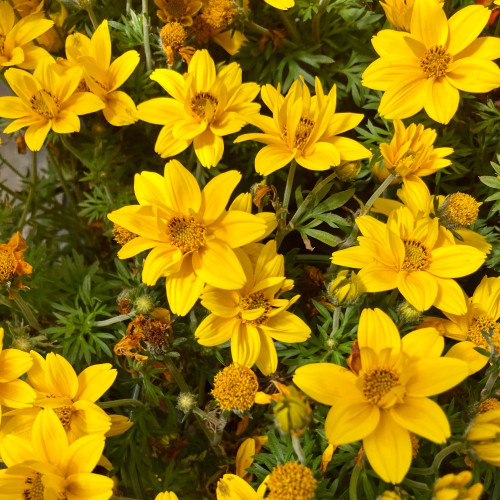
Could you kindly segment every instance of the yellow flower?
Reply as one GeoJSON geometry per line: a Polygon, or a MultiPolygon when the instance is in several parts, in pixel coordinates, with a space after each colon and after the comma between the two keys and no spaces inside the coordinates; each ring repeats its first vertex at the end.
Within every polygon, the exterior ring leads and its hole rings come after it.
{"type": "Polygon", "coordinates": [[[400,495],[393,491],[385,490],[382,495],[376,498],[378,499],[375,500],[402,500],[400,496],[400,495]]]}
{"type": "Polygon", "coordinates": [[[177,22],[185,26],[191,26],[193,23],[193,17],[201,8],[203,4],[201,1],[195,0],[153,0],[159,9],[157,11],[157,16],[165,23],[177,22]]]}
{"type": "Polygon", "coordinates": [[[273,7],[274,7],[281,10],[286,10],[294,6],[296,1],[292,0],[265,0],[265,2],[273,7]]]}
{"type": "Polygon", "coordinates": [[[212,286],[205,287],[201,299],[201,304],[213,313],[202,321],[195,332],[195,337],[201,345],[216,346],[231,340],[231,354],[234,362],[249,367],[255,364],[264,375],[268,375],[276,371],[278,360],[273,339],[287,343],[302,342],[309,338],[311,330],[302,320],[286,310],[300,297],[298,295],[289,300],[278,298],[280,294],[291,289],[294,281],[285,278],[283,256],[276,253],[276,244],[274,240],[260,246],[259,253],[253,259],[240,250],[237,254],[246,276],[246,282],[242,288],[230,290],[222,290],[212,286]]]}
{"type": "Polygon", "coordinates": [[[152,172],[143,172],[135,176],[135,194],[140,204],[124,207],[107,215],[111,221],[138,235],[122,247],[117,256],[122,259],[131,257],[145,250],[153,249],[146,258],[142,274],[143,282],[153,286],[161,276],[167,276],[166,287],[169,308],[174,314],[183,315],[188,313],[200,295],[205,284],[229,290],[241,288],[246,283],[246,276],[234,249],[262,238],[266,231],[265,219],[237,210],[224,210],[229,198],[241,178],[241,174],[235,171],[228,171],[213,178],[201,192],[195,177],[175,159],[166,164],[164,177],[152,172]]]}
{"type": "Polygon", "coordinates": [[[242,74],[240,66],[235,63],[224,66],[217,74],[214,61],[206,50],[196,51],[188,67],[188,72],[182,76],[174,70],[162,69],[155,70],[151,75],[151,79],[158,82],[173,98],[157,98],[141,103],[138,107],[140,119],[146,122],[163,125],[155,145],[155,151],[163,157],[175,156],[193,143],[196,155],[203,166],[209,168],[217,165],[222,157],[224,147],[223,136],[237,132],[259,111],[260,106],[252,101],[258,93],[260,87],[255,83],[242,83],[242,74]]]}
{"type": "Polygon", "coordinates": [[[33,13],[40,12],[43,7],[43,0],[13,0],[12,3],[14,7],[21,17],[25,17],[33,13]]]}
{"type": "Polygon", "coordinates": [[[75,92],[79,83],[82,71],[78,68],[68,69],[62,72],[58,70],[59,66],[47,59],[42,59],[32,75],[25,71],[14,68],[5,71],[5,78],[17,97],[0,97],[0,117],[16,119],[4,129],[4,133],[12,133],[26,126],[25,140],[28,146],[32,151],[40,150],[50,129],[57,133],[71,133],[80,131],[80,122],[78,115],[88,114],[103,109],[103,104],[99,98],[88,92],[75,92]]]}
{"type": "Polygon", "coordinates": [[[50,58],[50,55],[42,48],[34,45],[33,40],[50,29],[54,23],[50,20],[45,19],[44,12],[37,12],[29,15],[16,22],[16,19],[14,10],[8,1],[0,1],[0,67],[18,66],[24,69],[34,69],[39,61],[44,58],[50,58]]]}
{"type": "Polygon", "coordinates": [[[448,474],[438,479],[433,488],[433,495],[432,500],[451,500],[455,499],[472,500],[478,500],[483,490],[483,485],[479,483],[476,483],[469,487],[465,485],[472,480],[472,473],[469,471],[463,471],[458,474],[448,474]]]}
{"type": "MultiPolygon", "coordinates": [[[[0,244],[0,284],[5,284],[14,280],[24,275],[32,273],[32,266],[28,263],[24,261],[24,252],[28,247],[22,237],[20,232],[16,232],[10,239],[8,243],[4,244],[0,244]]],[[[17,284],[21,289],[23,287],[18,280],[17,284]]]]}
{"type": "Polygon", "coordinates": [[[485,253],[471,246],[449,244],[441,245],[438,239],[439,229],[438,219],[416,218],[408,208],[404,207],[391,211],[385,224],[370,216],[362,216],[355,220],[363,236],[358,238],[359,245],[334,252],[331,259],[334,264],[361,269],[358,276],[367,292],[372,293],[398,288],[405,299],[419,311],[425,311],[433,305],[451,314],[464,314],[467,310],[463,291],[453,278],[463,277],[476,271],[483,263],[486,257],[485,253]]]}
{"type": "Polygon", "coordinates": [[[107,499],[112,495],[113,482],[111,478],[92,473],[101,458],[104,447],[104,436],[100,434],[90,434],[70,443],[62,425],[55,413],[51,409],[40,413],[33,423],[30,440],[11,435],[5,436],[0,443],[0,452],[3,460],[8,468],[0,471],[0,492],[8,491],[15,498],[28,498],[34,500],[71,498],[72,500],[107,499]]]}
{"type": "Polygon", "coordinates": [[[127,51],[111,62],[112,51],[110,34],[107,20],[104,20],[94,33],[91,39],[81,33],[76,33],[66,38],[66,56],[71,64],[82,68],[86,84],[89,90],[98,97],[104,104],[103,113],[107,121],[114,126],[121,126],[128,125],[137,121],[137,110],[135,104],[128,94],[117,90],[131,75],[139,62],[139,54],[134,50],[127,51]]]}
{"type": "Polygon", "coordinates": [[[386,215],[404,206],[410,210],[415,218],[426,219],[437,218],[439,222],[438,246],[452,244],[473,246],[486,254],[490,252],[492,247],[483,235],[466,228],[475,222],[478,216],[480,203],[468,194],[457,192],[447,196],[431,196],[428,187],[421,181],[412,183],[405,182],[404,186],[396,192],[403,203],[393,200],[380,198],[375,201],[372,210],[386,215]],[[457,238],[455,232],[461,239],[457,238]]]}
{"type": "MultiPolygon", "coordinates": [[[[393,27],[409,32],[411,28],[411,19],[415,0],[385,0],[384,4],[381,0],[380,4],[384,10],[388,20],[393,27]]],[[[442,8],[444,1],[442,0],[435,0],[442,8]]]]}
{"type": "Polygon", "coordinates": [[[178,498],[176,494],[172,492],[162,492],[164,493],[159,493],[155,498],[155,500],[178,500],[178,498]]]}
{"type": "Polygon", "coordinates": [[[122,415],[109,415],[111,425],[110,429],[106,432],[105,437],[111,437],[123,434],[133,426],[133,422],[129,418],[122,415]]]}
{"type": "Polygon", "coordinates": [[[18,378],[25,373],[32,366],[33,362],[30,355],[17,349],[3,349],[4,329],[0,327],[0,421],[2,416],[1,406],[7,406],[13,408],[25,408],[31,406],[36,396],[32,388],[25,382],[18,378]]]}
{"type": "Polygon", "coordinates": [[[262,175],[267,175],[285,166],[294,159],[303,167],[312,170],[328,170],[332,166],[337,166],[343,161],[351,161],[367,158],[372,154],[364,147],[354,140],[337,135],[358,126],[364,115],[351,113],[335,113],[336,103],[336,86],[333,86],[328,95],[324,94],[320,80],[316,77],[315,84],[316,95],[311,97],[309,90],[303,80],[298,80],[293,83],[285,97],[282,96],[280,86],[276,89],[268,84],[262,88],[261,95],[263,100],[272,113],[272,117],[262,115],[252,118],[251,122],[263,131],[263,133],[249,133],[238,137],[235,142],[254,140],[267,145],[258,152],[255,161],[256,171],[262,175]]]}
{"type": "Polygon", "coordinates": [[[260,486],[257,493],[244,479],[236,475],[230,474],[224,474],[224,476],[218,481],[216,494],[217,496],[217,500],[261,500],[264,498],[265,486],[264,484],[260,486]]]}
{"type": "Polygon", "coordinates": [[[394,120],[394,134],[390,144],[384,143],[380,144],[380,148],[384,161],[382,168],[374,165],[373,172],[379,180],[384,180],[391,173],[397,174],[405,183],[418,181],[420,177],[430,175],[450,165],[451,161],[445,157],[453,153],[453,148],[433,148],[437,135],[434,129],[425,129],[422,125],[411,124],[406,128],[401,120],[394,120]]]}
{"type": "Polygon", "coordinates": [[[27,380],[36,393],[36,399],[31,408],[10,411],[4,415],[12,417],[3,431],[22,436],[27,437],[37,416],[48,408],[52,409],[61,422],[70,442],[85,435],[93,433],[105,434],[111,427],[111,418],[94,402],[106,392],[115,380],[117,373],[108,363],[93,365],[85,369],[77,376],[73,368],[65,358],[57,354],[48,353],[45,359],[34,351],[30,351],[33,358],[33,366],[28,372],[27,380]]]}
{"type": "Polygon", "coordinates": [[[260,453],[263,444],[268,442],[268,436],[255,436],[244,440],[239,447],[237,451],[235,460],[236,466],[236,475],[251,483],[252,475],[246,470],[252,466],[254,460],[253,456],[260,453]]]}
{"type": "Polygon", "coordinates": [[[294,383],[307,394],[319,402],[331,406],[325,424],[326,437],[331,444],[339,445],[362,440],[366,455],[376,473],[386,482],[400,483],[410,467],[413,452],[410,431],[437,443],[443,443],[450,435],[449,423],[443,410],[428,397],[444,392],[462,381],[468,374],[467,363],[457,359],[440,357],[444,347],[444,340],[433,327],[408,333],[402,340],[399,333],[391,319],[379,309],[364,309],[361,314],[358,331],[358,338],[361,360],[361,370],[356,374],[335,364],[325,363],[308,364],[297,369],[294,376],[294,383]]]}
{"type": "Polygon", "coordinates": [[[472,450],[481,460],[500,468],[500,410],[491,410],[484,413],[478,414],[475,418],[469,431],[466,438],[468,443],[472,448],[472,450]]]}
{"type": "Polygon", "coordinates": [[[383,30],[371,40],[380,58],[370,64],[363,74],[362,84],[367,87],[385,92],[379,106],[380,115],[390,119],[411,117],[423,108],[432,119],[446,125],[456,112],[459,102],[459,90],[470,92],[489,92],[500,85],[500,68],[492,61],[500,56],[500,40],[492,37],[477,38],[487,24],[490,14],[488,9],[479,5],[470,5],[460,10],[448,20],[441,6],[434,0],[415,0],[411,22],[410,33],[391,30],[383,30]]]}
{"type": "Polygon", "coordinates": [[[474,350],[478,346],[491,352],[490,344],[485,337],[492,328],[492,334],[490,341],[494,348],[497,355],[500,355],[500,325],[498,321],[500,317],[500,278],[484,276],[471,297],[466,299],[466,310],[461,314],[453,314],[443,311],[448,319],[444,319],[433,317],[427,318],[427,322],[439,325],[443,330],[443,334],[448,337],[460,342],[451,348],[448,354],[471,362],[472,373],[484,367],[487,362],[488,358],[474,350]]]}
{"type": "Polygon", "coordinates": [[[359,278],[353,271],[342,270],[338,272],[333,281],[328,286],[329,300],[334,306],[345,305],[351,305],[355,303],[364,292],[362,281],[359,278]]]}
{"type": "Polygon", "coordinates": [[[273,500],[311,500],[314,496],[315,491],[317,486],[317,482],[311,469],[296,462],[287,462],[287,463],[275,466],[265,482],[266,486],[270,491],[266,499],[273,500]]]}

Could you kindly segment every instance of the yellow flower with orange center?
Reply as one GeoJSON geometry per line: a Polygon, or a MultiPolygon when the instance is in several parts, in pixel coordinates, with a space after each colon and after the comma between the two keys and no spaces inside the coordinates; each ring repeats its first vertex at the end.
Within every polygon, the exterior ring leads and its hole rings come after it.
{"type": "Polygon", "coordinates": [[[380,310],[364,309],[361,314],[358,330],[358,339],[362,368],[356,373],[334,364],[326,363],[308,364],[297,369],[294,376],[294,383],[307,394],[319,402],[331,406],[325,424],[325,434],[331,444],[339,445],[362,440],[366,456],[377,474],[386,482],[400,483],[410,467],[412,452],[411,432],[441,444],[450,436],[449,423],[443,410],[428,397],[443,392],[463,381],[469,373],[467,363],[457,359],[440,357],[444,347],[444,340],[434,328],[417,330],[406,335],[401,339],[398,330],[390,318],[380,310]]]}
{"type": "Polygon", "coordinates": [[[465,276],[474,272],[483,264],[487,254],[471,246],[466,245],[442,244],[439,240],[439,228],[438,219],[416,218],[406,206],[395,210],[391,211],[385,224],[370,216],[362,216],[355,220],[363,236],[358,237],[359,246],[343,249],[333,253],[332,260],[334,264],[361,269],[358,276],[367,292],[378,292],[398,288],[407,301],[419,311],[425,311],[433,305],[451,314],[464,314],[467,309],[463,293],[460,287],[453,278],[465,276]]]}
{"type": "Polygon", "coordinates": [[[192,143],[196,154],[202,165],[208,168],[218,165],[224,150],[223,136],[237,132],[259,111],[260,105],[252,102],[258,93],[260,87],[255,83],[242,83],[242,74],[240,66],[234,62],[225,66],[217,73],[214,61],[206,50],[200,50],[195,53],[189,64],[187,74],[181,75],[174,70],[164,69],[155,70],[151,75],[151,79],[158,82],[173,98],[157,98],[141,103],[138,107],[140,119],[146,122],[163,125],[155,145],[155,151],[163,157],[174,156],[183,151],[192,143]]]}
{"type": "Polygon", "coordinates": [[[357,126],[364,115],[351,113],[335,113],[336,105],[336,89],[334,85],[327,96],[324,92],[320,80],[316,78],[315,85],[316,95],[311,97],[309,89],[303,80],[293,82],[286,96],[282,96],[280,85],[277,89],[268,84],[263,87],[261,93],[262,99],[272,113],[272,117],[261,115],[251,119],[251,123],[261,129],[263,133],[251,133],[240,136],[235,140],[236,143],[252,139],[267,145],[258,152],[255,161],[255,170],[262,175],[267,175],[285,166],[293,160],[303,167],[312,170],[327,170],[343,161],[352,161],[370,157],[370,151],[356,141],[338,135],[357,126]]]}
{"type": "Polygon", "coordinates": [[[305,322],[287,310],[300,296],[287,300],[278,296],[293,287],[293,281],[285,278],[283,256],[276,253],[276,244],[274,240],[260,246],[255,254],[249,256],[241,250],[236,253],[246,276],[246,282],[242,288],[231,290],[222,290],[212,286],[206,287],[202,294],[201,304],[213,313],[202,321],[195,332],[195,337],[201,345],[216,346],[231,340],[231,354],[234,362],[249,367],[256,364],[263,374],[268,375],[276,371],[278,362],[276,350],[273,339],[288,343],[306,341],[312,331],[305,322]]]}
{"type": "Polygon", "coordinates": [[[411,20],[410,32],[390,30],[382,30],[371,41],[380,58],[369,65],[362,76],[362,84],[369,88],[384,91],[379,107],[380,114],[387,119],[405,118],[415,115],[423,108],[432,119],[446,125],[456,113],[459,103],[459,91],[474,92],[488,92],[500,86],[500,68],[492,61],[500,56],[498,40],[492,37],[478,37],[489,20],[490,12],[487,8],[479,5],[470,5],[458,11],[448,20],[440,4],[434,0],[415,0],[411,20]]]}
{"type": "Polygon", "coordinates": [[[118,253],[119,258],[129,258],[143,251],[152,249],[146,258],[142,274],[143,283],[154,285],[161,276],[167,277],[166,286],[169,308],[174,314],[183,315],[188,313],[200,295],[205,284],[228,290],[241,288],[246,282],[246,275],[234,249],[258,240],[266,234],[267,224],[263,218],[237,210],[225,210],[232,192],[242,177],[237,171],[228,171],[213,178],[201,192],[196,178],[175,159],[165,165],[164,177],[152,172],[143,172],[135,176],[135,193],[139,204],[124,207],[109,214],[108,219],[138,236],[124,245],[118,253]]]}

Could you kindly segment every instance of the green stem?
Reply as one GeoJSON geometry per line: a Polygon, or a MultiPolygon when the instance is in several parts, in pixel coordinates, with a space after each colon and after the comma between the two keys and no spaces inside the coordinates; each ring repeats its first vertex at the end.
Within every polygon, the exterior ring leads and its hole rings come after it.
{"type": "Polygon", "coordinates": [[[1,155],[0,156],[0,162],[6,166],[10,169],[17,175],[20,177],[24,177],[24,175],[18,170],[9,162],[1,155]]]}
{"type": "Polygon", "coordinates": [[[275,240],[277,248],[278,248],[286,235],[292,228],[286,224],[286,217],[288,213],[288,208],[291,196],[296,168],[296,164],[295,160],[292,160],[288,173],[285,189],[283,200],[280,208],[279,223],[277,232],[275,240]]]}
{"type": "Polygon", "coordinates": [[[301,43],[301,38],[299,33],[294,23],[291,22],[291,21],[285,12],[286,11],[278,10],[278,13],[286,29],[291,36],[294,41],[299,44],[301,43]]]}
{"type": "Polygon", "coordinates": [[[72,194],[70,190],[67,182],[61,169],[60,169],[58,161],[55,158],[51,160],[50,165],[53,169],[58,177],[66,197],[72,208],[76,211],[77,207],[76,208],[76,203],[72,194]]]}
{"type": "Polygon", "coordinates": [[[101,327],[103,327],[111,325],[120,322],[132,319],[132,315],[133,316],[135,312],[134,311],[130,312],[132,313],[119,315],[108,319],[94,322],[94,326],[101,327]]]}
{"type": "Polygon", "coordinates": [[[355,466],[351,476],[349,487],[349,500],[357,500],[357,487],[359,478],[361,471],[360,467],[356,465],[355,466]]]}
{"type": "Polygon", "coordinates": [[[341,306],[336,306],[334,310],[334,312],[332,322],[332,330],[330,336],[331,339],[334,336],[340,325],[340,320],[341,306]]]}
{"type": "Polygon", "coordinates": [[[306,460],[304,452],[300,443],[300,439],[295,435],[291,435],[292,445],[294,450],[301,465],[305,466],[306,462],[306,460]]]}
{"type": "Polygon", "coordinates": [[[94,29],[95,30],[98,28],[99,24],[96,17],[93,9],[91,0],[88,0],[86,6],[86,10],[88,14],[94,29]]]}
{"type": "Polygon", "coordinates": [[[485,385],[485,386],[481,392],[481,400],[485,399],[489,396],[500,373],[499,371],[495,371],[490,374],[490,375],[485,385]]]}
{"type": "Polygon", "coordinates": [[[405,478],[402,483],[417,489],[429,491],[429,488],[427,484],[421,482],[410,480],[412,479],[405,478]]]}
{"type": "Polygon", "coordinates": [[[148,6],[148,0],[142,0],[142,13],[143,35],[143,39],[144,49],[146,61],[146,67],[148,72],[151,72],[153,68],[152,61],[151,50],[149,36],[149,29],[148,6]]]}
{"type": "Polygon", "coordinates": [[[304,255],[300,254],[295,257],[295,261],[298,263],[308,263],[329,264],[331,261],[331,256],[325,255],[304,255]]]}
{"type": "Polygon", "coordinates": [[[410,471],[411,473],[419,475],[432,475],[438,472],[439,467],[445,458],[452,453],[457,452],[465,446],[462,442],[457,442],[448,446],[442,450],[438,453],[437,453],[431,466],[427,468],[411,468],[410,471]]]}
{"type": "Polygon", "coordinates": [[[117,407],[121,406],[134,405],[144,406],[144,403],[139,400],[130,398],[128,399],[123,399],[111,401],[103,402],[99,402],[95,403],[101,408],[104,409],[117,407]]]}
{"type": "Polygon", "coordinates": [[[14,301],[19,308],[31,327],[40,332],[41,327],[38,321],[34,315],[30,307],[24,300],[21,296],[19,292],[11,294],[14,301]]]}
{"type": "Polygon", "coordinates": [[[321,44],[320,31],[320,19],[325,10],[325,0],[320,0],[318,7],[318,12],[313,16],[312,23],[312,34],[313,40],[315,44],[321,44]]]}
{"type": "Polygon", "coordinates": [[[0,182],[0,189],[4,191],[15,198],[16,198],[19,200],[24,202],[24,199],[21,194],[14,191],[4,184],[5,183],[0,182]]]}
{"type": "Polygon", "coordinates": [[[87,161],[84,157],[80,155],[79,151],[70,144],[66,136],[62,134],[58,137],[60,137],[62,143],[67,150],[86,167],[89,168],[90,165],[89,165],[87,161]]]}
{"type": "Polygon", "coordinates": [[[32,175],[31,182],[27,198],[24,204],[23,212],[19,221],[18,226],[19,231],[21,231],[26,221],[27,216],[31,205],[33,194],[36,188],[37,178],[37,155],[36,151],[32,151],[32,175]]]}
{"type": "Polygon", "coordinates": [[[131,0],[127,0],[126,3],[126,13],[129,14],[130,14],[130,13],[132,6],[132,2],[131,0]]]}
{"type": "Polygon", "coordinates": [[[166,356],[162,359],[174,379],[176,383],[182,392],[192,392],[189,386],[186,382],[184,378],[177,368],[171,357],[166,356]]]}
{"type": "MultiPolygon", "coordinates": [[[[273,37],[270,31],[266,28],[262,26],[247,18],[245,20],[246,26],[250,30],[256,33],[267,37],[271,40],[273,40],[273,37]]],[[[291,41],[285,38],[280,39],[280,41],[283,45],[292,48],[297,48],[298,45],[291,41]]]]}

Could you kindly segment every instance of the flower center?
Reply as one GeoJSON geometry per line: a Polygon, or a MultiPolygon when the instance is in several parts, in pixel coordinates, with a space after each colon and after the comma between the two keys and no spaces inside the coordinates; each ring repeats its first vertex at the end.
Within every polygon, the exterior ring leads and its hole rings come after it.
{"type": "Polygon", "coordinates": [[[33,476],[27,477],[25,483],[27,487],[23,492],[23,500],[44,500],[44,486],[42,482],[42,474],[35,472],[33,476]]]}
{"type": "Polygon", "coordinates": [[[6,37],[3,33],[0,33],[0,55],[3,55],[4,53],[4,45],[6,37]]]}
{"type": "Polygon", "coordinates": [[[185,15],[186,11],[186,5],[184,0],[166,0],[165,5],[165,9],[172,18],[179,19],[185,15]]]}
{"type": "Polygon", "coordinates": [[[178,248],[185,254],[195,251],[204,244],[205,238],[205,227],[201,224],[197,222],[193,216],[175,216],[170,219],[167,224],[167,234],[170,240],[170,243],[178,248]]]}
{"type": "Polygon", "coordinates": [[[249,368],[235,364],[231,364],[215,375],[214,382],[214,387],[211,393],[222,409],[227,410],[234,410],[244,411],[252,407],[255,401],[255,396],[258,389],[258,382],[255,373],[249,368]]]}
{"type": "Polygon", "coordinates": [[[487,398],[487,399],[480,403],[478,409],[478,413],[482,414],[492,410],[499,410],[500,408],[500,402],[498,399],[494,398],[487,398]]]}
{"type": "Polygon", "coordinates": [[[379,404],[382,398],[390,392],[395,387],[401,385],[397,372],[391,369],[383,368],[374,368],[363,375],[363,394],[369,402],[375,405],[379,404]]]}
{"type": "Polygon", "coordinates": [[[406,175],[412,171],[412,167],[415,161],[416,156],[417,156],[416,152],[411,150],[406,151],[396,163],[394,167],[395,171],[402,176],[406,175]]]}
{"type": "Polygon", "coordinates": [[[478,218],[480,202],[479,204],[474,197],[464,193],[457,192],[447,197],[445,201],[438,211],[438,214],[441,224],[449,229],[471,226],[478,218]]]}
{"type": "Polygon", "coordinates": [[[283,465],[276,466],[272,471],[269,477],[267,485],[270,491],[267,500],[309,500],[313,498],[317,486],[317,482],[313,475],[312,470],[296,462],[288,462],[283,465]]]}
{"type": "Polygon", "coordinates": [[[138,236],[138,235],[116,224],[113,224],[113,230],[112,230],[114,238],[117,243],[122,246],[134,239],[138,236]]]}
{"type": "Polygon", "coordinates": [[[404,260],[402,266],[402,270],[413,271],[425,268],[430,262],[430,253],[428,249],[421,242],[413,240],[404,240],[405,255],[404,260]]]}
{"type": "Polygon", "coordinates": [[[253,326],[258,326],[267,322],[268,318],[268,313],[271,312],[272,308],[270,304],[270,300],[266,298],[263,292],[256,292],[245,297],[241,297],[239,302],[239,306],[242,311],[252,310],[264,308],[264,312],[257,318],[250,320],[242,318],[242,323],[248,323],[253,326]]]}
{"type": "Polygon", "coordinates": [[[295,148],[301,149],[305,146],[314,127],[315,121],[306,117],[301,117],[295,132],[294,145],[295,148]]]}
{"type": "Polygon", "coordinates": [[[49,92],[43,90],[32,96],[30,100],[31,108],[37,113],[47,119],[51,119],[59,113],[60,109],[59,103],[59,99],[54,96],[49,92]]]}
{"type": "Polygon", "coordinates": [[[15,274],[16,267],[16,263],[12,256],[10,252],[6,250],[0,249],[0,283],[11,281],[15,274]]]}
{"type": "Polygon", "coordinates": [[[208,2],[202,11],[201,16],[206,23],[216,31],[221,31],[230,25],[235,19],[237,12],[237,6],[230,0],[208,0],[208,2]]]}
{"type": "Polygon", "coordinates": [[[451,54],[447,53],[445,48],[441,45],[437,45],[430,48],[426,51],[420,61],[420,66],[428,78],[433,77],[437,78],[445,75],[448,66],[452,59],[451,54]]]}
{"type": "Polygon", "coordinates": [[[168,47],[172,48],[174,51],[178,51],[183,45],[186,39],[186,34],[184,28],[180,23],[176,22],[172,22],[164,25],[161,30],[160,35],[162,42],[163,47],[166,52],[168,47]]]}
{"type": "Polygon", "coordinates": [[[63,426],[67,432],[70,428],[71,421],[74,410],[72,406],[66,405],[57,408],[53,408],[54,412],[59,419],[63,426]]]}
{"type": "Polygon", "coordinates": [[[487,350],[490,350],[490,346],[482,331],[488,336],[491,328],[492,330],[492,334],[490,340],[494,347],[496,352],[500,354],[500,323],[494,321],[493,319],[486,315],[480,315],[475,317],[474,317],[469,327],[467,334],[467,339],[473,342],[477,345],[487,350]]]}
{"type": "Polygon", "coordinates": [[[199,92],[192,98],[191,105],[191,109],[195,116],[196,116],[202,120],[205,120],[209,123],[211,123],[216,113],[218,104],[218,100],[213,96],[207,92],[199,92]]]}

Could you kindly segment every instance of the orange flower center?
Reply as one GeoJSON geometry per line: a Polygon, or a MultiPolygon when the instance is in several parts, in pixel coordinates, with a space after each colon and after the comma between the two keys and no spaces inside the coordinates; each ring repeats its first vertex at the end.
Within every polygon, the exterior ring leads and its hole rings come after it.
{"type": "Polygon", "coordinates": [[[302,465],[297,462],[288,462],[283,465],[277,465],[272,471],[269,477],[267,485],[270,491],[268,500],[309,500],[313,498],[317,486],[317,482],[311,469],[302,465]]]}
{"type": "Polygon", "coordinates": [[[301,149],[305,146],[314,127],[315,121],[306,117],[301,117],[295,132],[294,145],[297,149],[301,149]]]}
{"type": "Polygon", "coordinates": [[[386,395],[395,387],[400,385],[399,376],[395,370],[384,368],[374,368],[363,374],[363,394],[369,402],[375,405],[379,404],[380,400],[386,395]]]}
{"type": "Polygon", "coordinates": [[[6,250],[0,249],[0,283],[11,281],[15,274],[16,266],[16,262],[11,253],[6,250]]]}
{"type": "Polygon", "coordinates": [[[191,109],[195,116],[202,120],[206,120],[209,124],[212,122],[215,116],[217,110],[218,102],[217,98],[213,96],[207,92],[199,92],[192,98],[191,105],[191,109]]]}
{"type": "Polygon", "coordinates": [[[496,410],[500,409],[500,402],[498,399],[494,398],[487,398],[487,399],[480,403],[478,409],[478,413],[485,413],[492,410],[496,410]]]}
{"type": "Polygon", "coordinates": [[[430,252],[425,245],[418,241],[414,240],[404,240],[405,255],[404,260],[402,266],[402,270],[409,271],[413,271],[425,268],[430,262],[430,252]]]}
{"type": "Polygon", "coordinates": [[[206,23],[216,31],[221,31],[230,25],[235,19],[237,12],[237,6],[230,0],[208,0],[208,2],[202,11],[201,16],[206,23]]]}
{"type": "Polygon", "coordinates": [[[72,416],[75,411],[72,406],[66,405],[57,408],[53,408],[54,412],[59,419],[63,426],[67,432],[70,428],[72,416]]]}
{"type": "Polygon", "coordinates": [[[445,75],[448,66],[452,59],[451,54],[447,53],[445,48],[441,45],[437,45],[427,49],[420,61],[420,67],[428,78],[433,77],[437,78],[445,75]]]}
{"type": "Polygon", "coordinates": [[[496,352],[500,353],[500,323],[494,321],[493,319],[486,315],[480,315],[475,317],[474,317],[469,327],[467,334],[467,339],[473,342],[477,345],[487,350],[491,350],[488,342],[484,334],[488,336],[492,329],[490,340],[494,347],[496,352]]]}
{"type": "Polygon", "coordinates": [[[475,198],[465,193],[456,192],[449,196],[438,210],[438,214],[441,224],[450,229],[469,226],[475,222],[479,214],[479,209],[480,203],[477,202],[475,198]]]}
{"type": "Polygon", "coordinates": [[[173,50],[178,51],[183,45],[186,39],[186,33],[183,26],[177,22],[172,22],[164,25],[161,30],[160,35],[162,43],[164,50],[167,50],[167,47],[171,47],[173,50]]]}
{"type": "Polygon", "coordinates": [[[54,96],[48,91],[38,91],[38,93],[32,96],[30,100],[31,108],[37,113],[47,119],[51,119],[59,113],[60,109],[59,103],[59,99],[54,96]]]}
{"type": "Polygon", "coordinates": [[[167,224],[167,234],[171,244],[178,248],[185,254],[195,251],[205,243],[205,234],[206,230],[204,226],[196,221],[193,216],[175,216],[170,219],[167,224]]]}
{"type": "Polygon", "coordinates": [[[42,474],[35,472],[34,475],[26,478],[25,483],[27,487],[23,492],[23,500],[44,500],[44,486],[42,482],[42,474]]]}
{"type": "Polygon", "coordinates": [[[0,55],[3,55],[4,53],[4,45],[6,37],[3,33],[0,33],[0,55]]]}
{"type": "Polygon", "coordinates": [[[113,224],[113,230],[112,230],[114,238],[117,243],[122,246],[134,239],[138,236],[138,235],[116,224],[113,224]]]}
{"type": "Polygon", "coordinates": [[[231,364],[215,375],[214,381],[214,387],[211,393],[222,409],[227,410],[234,410],[244,411],[250,408],[255,403],[255,396],[258,390],[258,382],[255,373],[248,367],[231,364]]]}
{"type": "Polygon", "coordinates": [[[239,305],[240,309],[245,311],[246,310],[264,309],[262,315],[257,318],[252,320],[248,320],[242,319],[242,322],[247,323],[253,326],[258,326],[267,322],[268,318],[268,313],[271,312],[272,308],[270,304],[270,300],[266,298],[263,292],[256,292],[248,296],[240,298],[239,305]]]}

